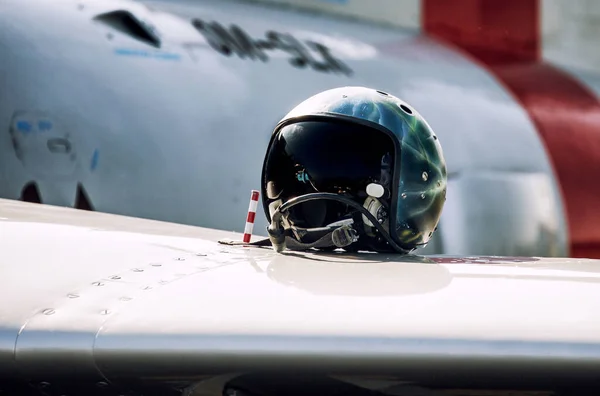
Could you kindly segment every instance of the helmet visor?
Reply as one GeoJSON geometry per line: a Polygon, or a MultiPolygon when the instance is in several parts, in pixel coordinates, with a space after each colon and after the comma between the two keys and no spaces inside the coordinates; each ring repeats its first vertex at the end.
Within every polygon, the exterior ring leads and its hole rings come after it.
{"type": "Polygon", "coordinates": [[[337,120],[300,121],[283,127],[274,138],[267,156],[265,171],[265,179],[268,197],[274,199],[283,193],[286,198],[312,192],[346,193],[357,198],[366,196],[366,186],[373,182],[385,184],[390,182],[395,148],[393,140],[384,132],[364,125],[337,120]]]}

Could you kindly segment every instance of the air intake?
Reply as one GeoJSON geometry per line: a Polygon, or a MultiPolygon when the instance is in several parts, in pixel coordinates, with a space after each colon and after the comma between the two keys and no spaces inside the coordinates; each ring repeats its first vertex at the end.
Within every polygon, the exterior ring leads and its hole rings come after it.
{"type": "Polygon", "coordinates": [[[149,24],[143,21],[130,12],[125,10],[118,10],[98,15],[93,19],[108,26],[135,39],[157,48],[160,48],[161,42],[158,32],[149,24]]]}

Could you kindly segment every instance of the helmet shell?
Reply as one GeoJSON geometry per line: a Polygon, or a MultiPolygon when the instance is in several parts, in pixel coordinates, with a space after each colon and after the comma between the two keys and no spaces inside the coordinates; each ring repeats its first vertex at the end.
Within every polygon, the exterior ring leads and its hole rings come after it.
{"type": "MultiPolygon", "coordinates": [[[[273,133],[273,139],[283,126],[309,119],[313,120],[321,117],[329,119],[333,117],[362,124],[386,132],[393,140],[396,148],[393,168],[389,220],[389,232],[394,241],[408,251],[427,244],[437,227],[446,198],[447,180],[446,165],[441,145],[438,138],[424,118],[409,104],[386,92],[364,87],[342,87],[321,92],[305,100],[289,112],[278,124],[273,133]]],[[[268,203],[265,194],[265,183],[263,179],[263,204],[268,218],[268,203]]],[[[273,143],[272,138],[269,149],[273,143]]]]}

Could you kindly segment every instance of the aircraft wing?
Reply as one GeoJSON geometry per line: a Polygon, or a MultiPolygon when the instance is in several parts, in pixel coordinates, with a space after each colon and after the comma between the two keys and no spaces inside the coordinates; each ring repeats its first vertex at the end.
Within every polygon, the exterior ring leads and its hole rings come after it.
{"type": "Polygon", "coordinates": [[[297,394],[310,376],[312,386],[327,383],[314,394],[352,395],[396,389],[383,394],[417,394],[402,384],[441,388],[544,389],[598,386],[600,371],[600,261],[562,258],[414,256],[367,254],[274,253],[271,249],[218,244],[219,239],[241,237],[237,234],[189,226],[0,199],[0,223],[2,275],[0,279],[0,384],[26,384],[45,394],[89,394],[89,389],[115,395],[148,387],[192,394],[220,394],[226,383],[238,380],[249,395],[297,394]],[[212,393],[200,386],[220,381],[212,393]]]}

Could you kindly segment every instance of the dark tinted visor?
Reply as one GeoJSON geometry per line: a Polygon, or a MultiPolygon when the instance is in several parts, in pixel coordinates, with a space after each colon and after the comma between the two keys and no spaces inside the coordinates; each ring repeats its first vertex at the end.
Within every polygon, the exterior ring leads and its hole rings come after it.
{"type": "Polygon", "coordinates": [[[386,184],[391,181],[391,173],[393,168],[394,146],[392,139],[384,132],[364,125],[338,120],[321,120],[300,122],[285,126],[278,132],[270,148],[267,158],[265,173],[267,193],[272,199],[283,192],[286,197],[318,191],[337,193],[344,192],[358,196],[366,196],[365,187],[372,182],[386,184]]]}

